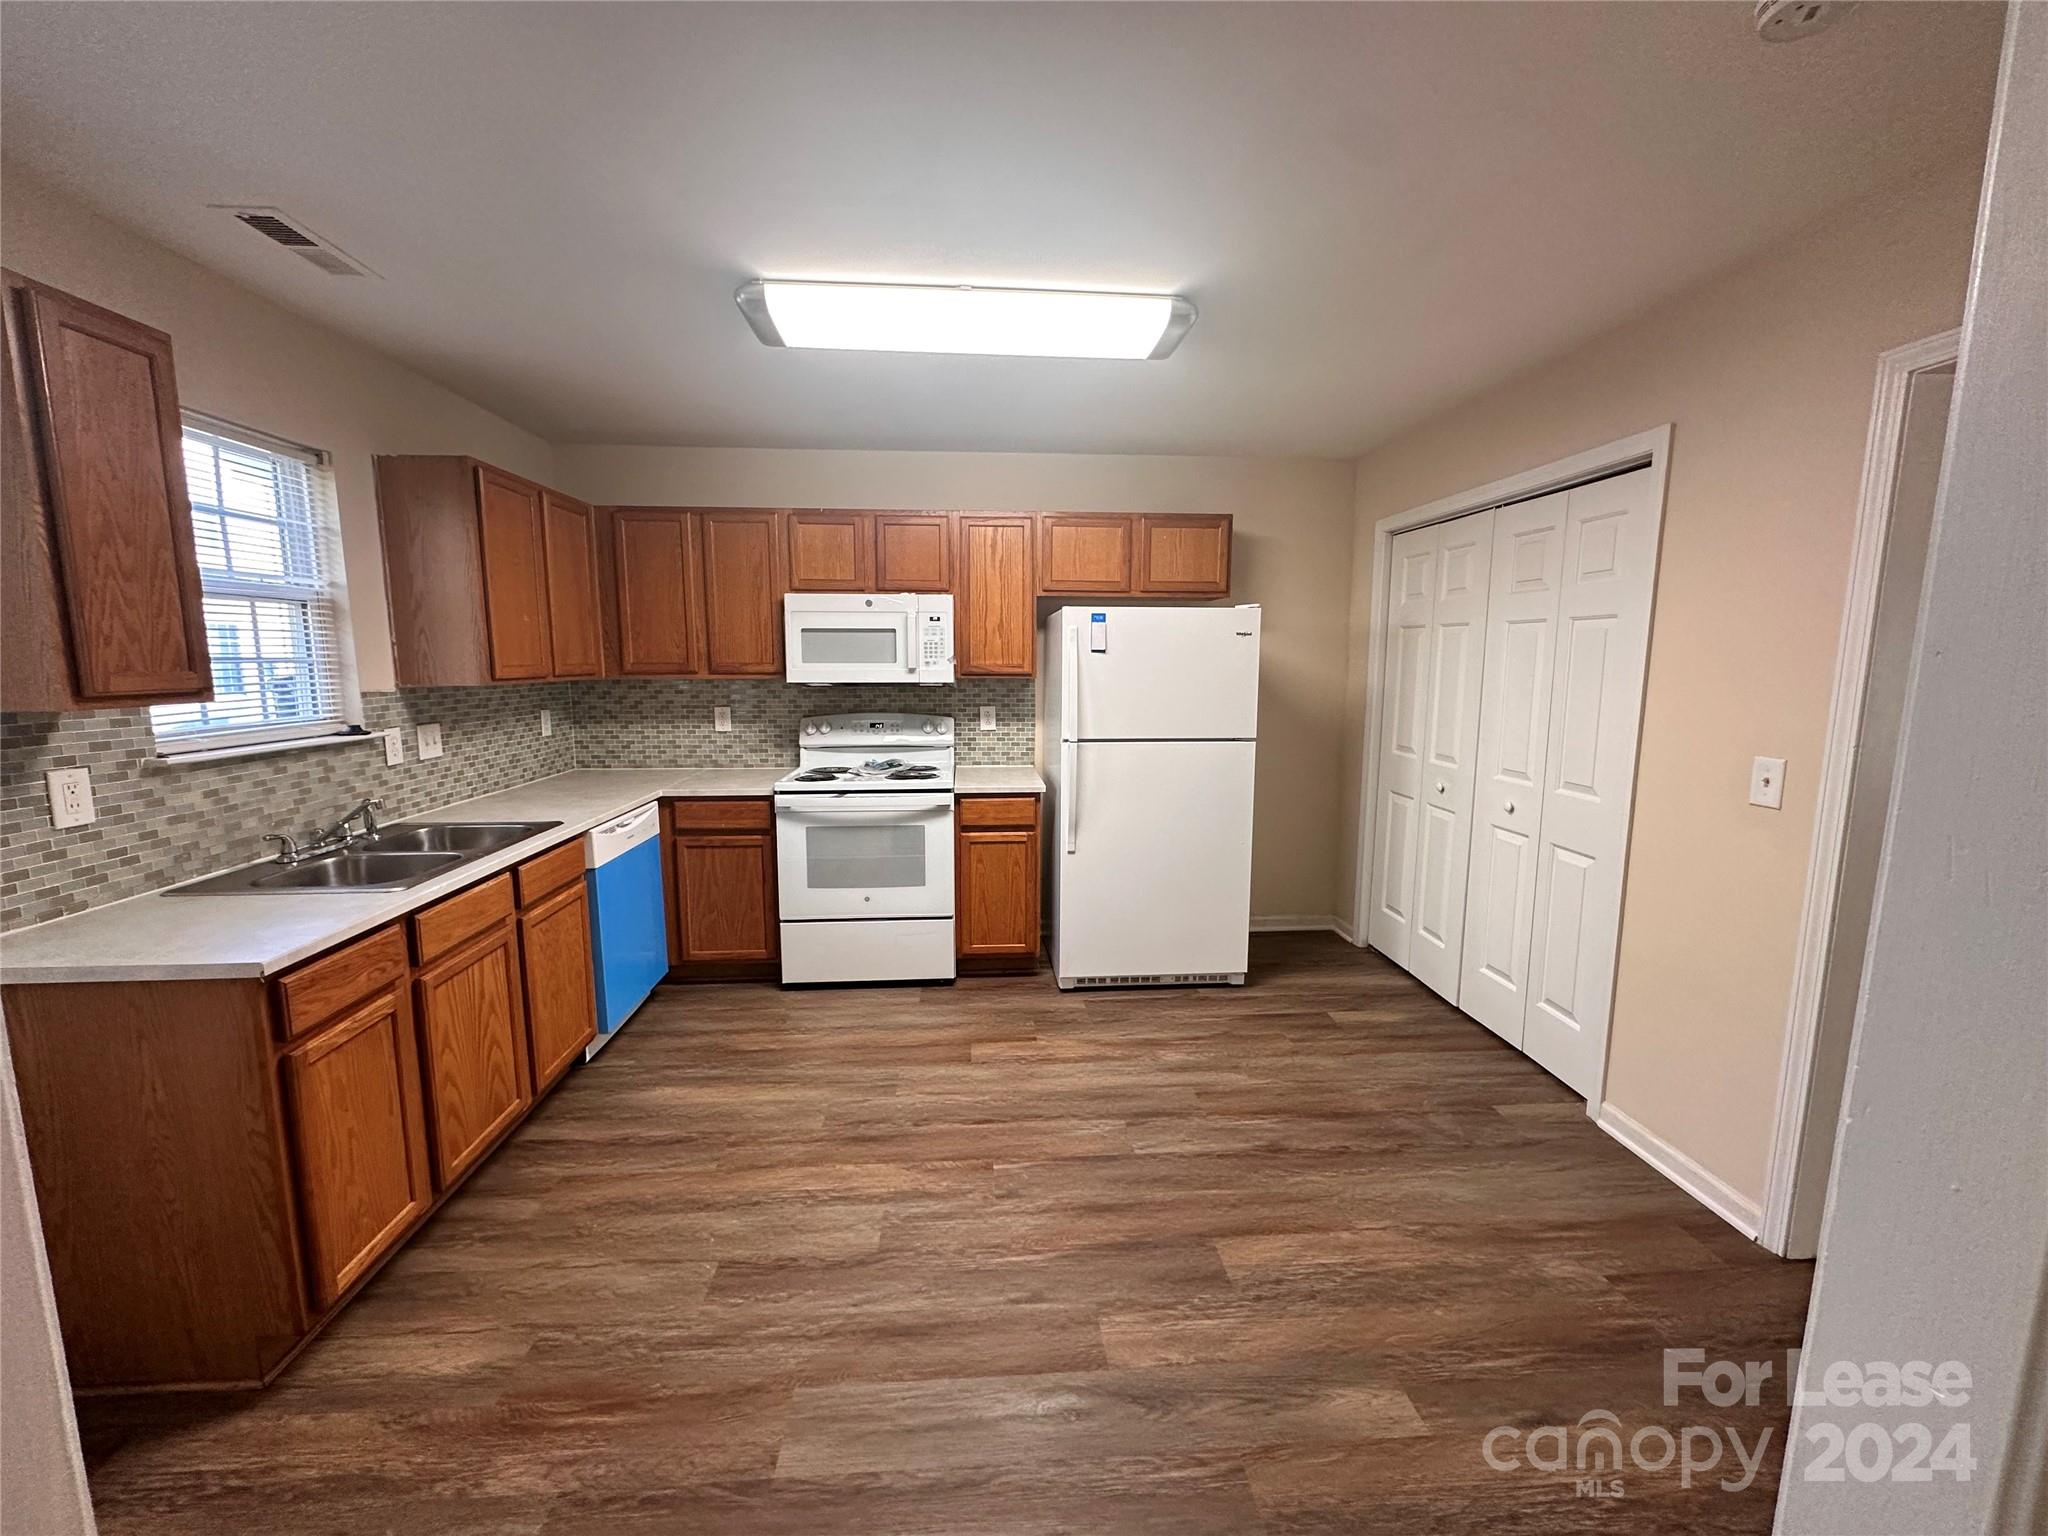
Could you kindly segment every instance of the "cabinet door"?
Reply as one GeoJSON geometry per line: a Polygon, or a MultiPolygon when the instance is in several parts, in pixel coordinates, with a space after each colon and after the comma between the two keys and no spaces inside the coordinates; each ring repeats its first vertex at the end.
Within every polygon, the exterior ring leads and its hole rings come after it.
{"type": "Polygon", "coordinates": [[[873,519],[876,560],[876,590],[886,592],[948,593],[953,591],[953,519],[943,514],[877,513],[873,519]]]}
{"type": "Polygon", "coordinates": [[[1031,675],[1034,670],[1035,638],[1032,519],[1028,516],[967,516],[959,518],[961,574],[956,616],[956,637],[961,675],[1031,675]]]}
{"type": "Polygon", "coordinates": [[[419,1065],[406,985],[401,981],[366,1000],[358,1009],[283,1055],[283,1066],[309,1291],[316,1311],[331,1306],[364,1271],[399,1241],[430,1204],[432,1194],[420,1097],[419,1065]]]}
{"type": "Polygon", "coordinates": [[[1039,901],[1040,877],[1039,834],[1035,829],[1001,830],[965,829],[958,834],[957,881],[957,953],[961,958],[1000,957],[1035,959],[1040,948],[1039,901]]]}
{"type": "Polygon", "coordinates": [[[599,675],[603,668],[594,515],[590,506],[547,490],[543,494],[543,525],[549,636],[553,675],[560,677],[586,677],[599,675]]]}
{"type": "Polygon", "coordinates": [[[80,700],[202,700],[213,696],[200,581],[183,469],[180,423],[170,341],[163,333],[52,290],[29,284],[19,289],[30,359],[29,392],[35,397],[49,524],[59,572],[65,636],[41,636],[41,644],[67,644],[80,700]]]}
{"type": "Polygon", "coordinates": [[[673,866],[678,889],[676,905],[681,956],[685,962],[729,962],[773,960],[779,952],[773,833],[714,833],[680,832],[673,838],[673,866]]]}
{"type": "Polygon", "coordinates": [[[703,669],[701,586],[696,523],[692,513],[676,508],[618,508],[612,514],[618,619],[619,669],[624,676],[675,676],[700,674],[703,669]]]}
{"type": "Polygon", "coordinates": [[[788,573],[787,591],[875,591],[873,549],[874,529],[871,514],[857,512],[810,510],[790,512],[787,517],[788,573]]]}
{"type": "Polygon", "coordinates": [[[597,1033],[588,903],[585,888],[580,879],[522,915],[519,920],[532,1086],[537,1095],[559,1077],[597,1033]]]}
{"type": "Polygon", "coordinates": [[[707,671],[712,675],[777,675],[783,670],[783,609],[782,512],[771,510],[736,509],[700,512],[707,671]]]}
{"type": "Polygon", "coordinates": [[[1145,515],[1138,518],[1135,591],[1146,594],[1225,595],[1229,592],[1232,519],[1229,515],[1145,515]]]}
{"type": "Polygon", "coordinates": [[[504,680],[547,678],[552,669],[547,620],[547,582],[540,488],[480,465],[477,478],[486,625],[493,678],[504,680]]]}
{"type": "Polygon", "coordinates": [[[532,1102],[515,926],[510,920],[499,923],[456,952],[420,971],[416,980],[418,1023],[427,1093],[430,1140],[438,1183],[444,1189],[468,1169],[532,1102]]]}
{"type": "Polygon", "coordinates": [[[1100,594],[1129,593],[1132,589],[1132,519],[1125,516],[1104,515],[1050,514],[1040,516],[1039,591],[1046,594],[1100,594]]]}

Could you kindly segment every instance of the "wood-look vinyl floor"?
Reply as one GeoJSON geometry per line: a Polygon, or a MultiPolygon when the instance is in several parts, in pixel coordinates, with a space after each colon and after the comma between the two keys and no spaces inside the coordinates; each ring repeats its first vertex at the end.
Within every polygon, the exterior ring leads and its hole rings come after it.
{"type": "Polygon", "coordinates": [[[1766,1532],[1786,1420],[1781,1356],[1800,1336],[1811,1271],[1758,1250],[1601,1133],[1561,1085],[1381,960],[1325,934],[1255,939],[1253,984],[1240,990],[1059,994],[1045,976],[912,989],[785,992],[761,984],[665,989],[593,1066],[578,1071],[271,1389],[245,1396],[85,1402],[81,1416],[102,1531],[564,1536],[568,1533],[994,1533],[1766,1532]],[[1620,1499],[1579,1498],[1570,1473],[1490,1470],[1481,1453],[1488,1429],[1572,1425],[1599,1408],[1634,1430],[1699,1424],[1772,1435],[1765,1473],[1744,1493],[1629,1469],[1620,1499]],[[1759,1408],[1663,1403],[1662,1349],[1781,1361],[1759,1408]]]}

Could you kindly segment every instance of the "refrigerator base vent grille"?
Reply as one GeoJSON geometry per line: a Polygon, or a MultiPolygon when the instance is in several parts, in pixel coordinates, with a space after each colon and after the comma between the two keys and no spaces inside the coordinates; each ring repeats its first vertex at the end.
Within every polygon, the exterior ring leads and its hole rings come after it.
{"type": "Polygon", "coordinates": [[[1073,987],[1168,986],[1213,984],[1244,985],[1245,973],[1166,973],[1083,977],[1073,978],[1066,985],[1073,987]]]}

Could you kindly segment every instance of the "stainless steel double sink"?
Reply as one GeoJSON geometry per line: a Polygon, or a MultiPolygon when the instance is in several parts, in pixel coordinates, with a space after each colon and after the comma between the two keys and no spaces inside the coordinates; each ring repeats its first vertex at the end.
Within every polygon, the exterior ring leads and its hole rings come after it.
{"type": "Polygon", "coordinates": [[[246,866],[171,889],[167,895],[195,895],[321,891],[400,891],[561,825],[559,821],[398,823],[382,828],[377,836],[288,864],[274,860],[246,866]]]}

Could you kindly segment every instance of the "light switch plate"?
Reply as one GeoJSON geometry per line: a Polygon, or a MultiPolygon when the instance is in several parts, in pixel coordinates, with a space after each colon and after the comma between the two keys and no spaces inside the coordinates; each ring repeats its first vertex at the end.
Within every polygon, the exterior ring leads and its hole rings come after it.
{"type": "Polygon", "coordinates": [[[1754,806],[1776,810],[1782,808],[1782,796],[1786,762],[1782,759],[1759,756],[1753,759],[1748,802],[1754,806]]]}
{"type": "Polygon", "coordinates": [[[540,733],[542,737],[551,737],[553,730],[552,711],[543,709],[540,713],[540,733]]]}
{"type": "Polygon", "coordinates": [[[49,770],[46,774],[52,826],[56,828],[76,827],[94,822],[97,816],[88,767],[49,770]]]}
{"type": "Polygon", "coordinates": [[[400,766],[405,761],[403,733],[401,729],[393,727],[382,732],[386,766],[400,766]]]}
{"type": "Polygon", "coordinates": [[[997,709],[993,706],[981,706],[979,710],[979,729],[989,731],[997,729],[997,709]]]}
{"type": "Polygon", "coordinates": [[[438,724],[423,724],[417,727],[417,742],[418,756],[422,761],[440,758],[443,754],[442,730],[438,724]]]}
{"type": "Polygon", "coordinates": [[[725,706],[715,706],[713,713],[714,717],[713,726],[715,732],[731,732],[733,727],[731,707],[725,706]]]}

